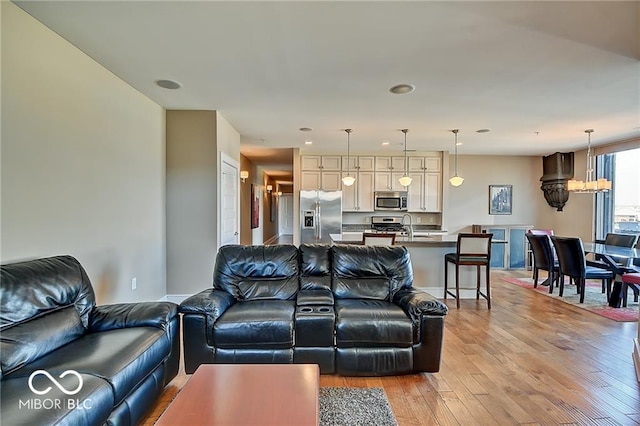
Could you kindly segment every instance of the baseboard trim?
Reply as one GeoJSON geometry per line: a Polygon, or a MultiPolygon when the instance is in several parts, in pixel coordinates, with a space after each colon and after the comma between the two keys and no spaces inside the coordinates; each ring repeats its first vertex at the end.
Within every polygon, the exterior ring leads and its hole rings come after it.
{"type": "Polygon", "coordinates": [[[640,382],[640,344],[639,339],[634,339],[634,346],[633,359],[635,367],[637,380],[640,382]]]}
{"type": "Polygon", "coordinates": [[[279,236],[278,235],[274,235],[263,243],[265,245],[271,244],[276,242],[279,238],[279,236]]]}

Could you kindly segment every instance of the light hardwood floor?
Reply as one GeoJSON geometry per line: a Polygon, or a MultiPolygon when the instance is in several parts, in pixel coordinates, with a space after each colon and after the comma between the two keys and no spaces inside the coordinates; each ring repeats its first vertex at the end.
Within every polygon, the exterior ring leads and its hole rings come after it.
{"type": "MultiPolygon", "coordinates": [[[[637,381],[631,355],[638,323],[619,323],[505,282],[499,278],[506,276],[527,276],[525,272],[511,273],[492,271],[492,311],[487,310],[486,301],[462,300],[460,310],[455,310],[455,302],[449,299],[450,312],[445,321],[445,336],[440,373],[364,378],[321,375],[321,386],[383,387],[400,425],[591,425],[640,425],[640,386],[637,381]]],[[[152,425],[189,377],[181,370],[180,375],[172,381],[145,420],[143,425],[152,425]]]]}

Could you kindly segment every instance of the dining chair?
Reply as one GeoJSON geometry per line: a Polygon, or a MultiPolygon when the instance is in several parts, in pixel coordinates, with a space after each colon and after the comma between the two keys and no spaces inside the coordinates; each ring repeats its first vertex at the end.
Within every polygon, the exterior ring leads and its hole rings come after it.
{"type": "MultiPolygon", "coordinates": [[[[460,266],[476,266],[476,300],[479,300],[480,296],[484,297],[487,301],[488,309],[491,309],[490,278],[491,242],[493,234],[489,233],[459,233],[457,239],[456,252],[446,254],[444,258],[445,273],[444,288],[444,300],[449,295],[453,296],[456,300],[456,307],[460,309],[460,266]],[[455,294],[448,289],[448,264],[452,262],[455,266],[455,294]],[[480,288],[481,284],[481,267],[484,266],[486,274],[485,280],[486,284],[486,292],[482,293],[480,288]]],[[[471,288],[462,288],[465,289],[473,289],[471,288]]]]}
{"type": "MultiPolygon", "coordinates": [[[[632,234],[608,233],[604,240],[595,242],[620,247],[626,247],[630,248],[634,246],[638,237],[636,234],[632,234]]],[[[604,261],[602,260],[602,256],[596,255],[594,260],[587,259],[587,265],[602,268],[611,269],[609,265],[604,261]]],[[[610,256],[612,260],[621,266],[627,266],[630,260],[623,258],[618,258],[614,256],[610,256]]],[[[602,293],[606,292],[605,291],[603,283],[602,293]]]]}
{"type": "Polygon", "coordinates": [[[396,233],[363,233],[363,237],[362,244],[365,245],[373,245],[377,246],[386,245],[393,245],[395,242],[396,233]]]}
{"type": "Polygon", "coordinates": [[[535,234],[528,232],[524,235],[526,235],[533,253],[533,271],[534,289],[538,284],[538,280],[539,270],[543,270],[548,272],[549,294],[553,293],[554,284],[558,283],[560,277],[559,266],[555,256],[549,234],[535,234]]]}
{"type": "MultiPolygon", "coordinates": [[[[553,229],[544,229],[540,228],[542,229],[530,229],[526,232],[535,235],[546,235],[550,236],[554,235],[554,233],[553,229]]],[[[532,267],[533,272],[534,270],[534,276],[535,274],[535,267],[533,267],[533,260],[532,262],[533,254],[532,249],[530,243],[528,247],[527,259],[527,269],[529,268],[528,267],[532,267]]]]}
{"type": "Polygon", "coordinates": [[[611,286],[614,275],[613,271],[593,266],[587,266],[585,253],[581,239],[576,237],[564,237],[552,236],[551,239],[555,248],[558,259],[560,275],[560,287],[559,294],[562,298],[564,289],[564,276],[568,276],[575,281],[580,298],[580,303],[584,302],[586,288],[586,279],[600,279],[606,287],[607,302],[609,300],[611,292],[611,286]]]}
{"type": "Polygon", "coordinates": [[[626,273],[622,274],[621,278],[622,282],[622,290],[623,294],[622,305],[623,307],[627,307],[627,297],[628,289],[631,288],[634,294],[634,301],[638,302],[640,291],[640,272],[634,272],[630,273],[626,273]]]}

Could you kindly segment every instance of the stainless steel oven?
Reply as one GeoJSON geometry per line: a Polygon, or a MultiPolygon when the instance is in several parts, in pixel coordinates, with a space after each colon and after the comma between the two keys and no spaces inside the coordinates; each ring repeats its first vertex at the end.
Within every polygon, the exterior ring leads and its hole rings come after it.
{"type": "Polygon", "coordinates": [[[374,194],[375,203],[373,208],[377,211],[407,211],[407,191],[396,191],[392,192],[386,191],[376,191],[374,194]]]}

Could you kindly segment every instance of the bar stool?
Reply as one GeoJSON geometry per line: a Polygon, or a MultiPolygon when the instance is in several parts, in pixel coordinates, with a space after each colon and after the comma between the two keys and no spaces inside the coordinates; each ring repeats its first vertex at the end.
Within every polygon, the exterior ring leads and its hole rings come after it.
{"type": "Polygon", "coordinates": [[[640,272],[636,272],[632,273],[624,273],[622,276],[622,283],[623,299],[622,306],[627,308],[627,297],[628,289],[631,288],[634,294],[634,301],[638,301],[638,295],[640,291],[640,272]]]}
{"type": "Polygon", "coordinates": [[[363,235],[362,245],[393,245],[395,241],[396,233],[368,233],[364,232],[363,235]]]}
{"type": "MultiPolygon", "coordinates": [[[[491,241],[493,234],[489,233],[458,233],[456,253],[447,253],[444,258],[445,266],[444,300],[449,295],[453,296],[456,300],[456,307],[460,309],[460,298],[459,293],[460,289],[459,280],[460,266],[476,266],[476,298],[478,301],[481,295],[487,300],[488,309],[491,309],[490,283],[490,271],[491,241]],[[448,262],[455,264],[455,294],[448,289],[448,262]],[[482,293],[480,289],[481,274],[480,267],[485,265],[486,277],[486,293],[482,293]]],[[[471,288],[462,288],[465,289],[473,289],[471,288]]]]}

